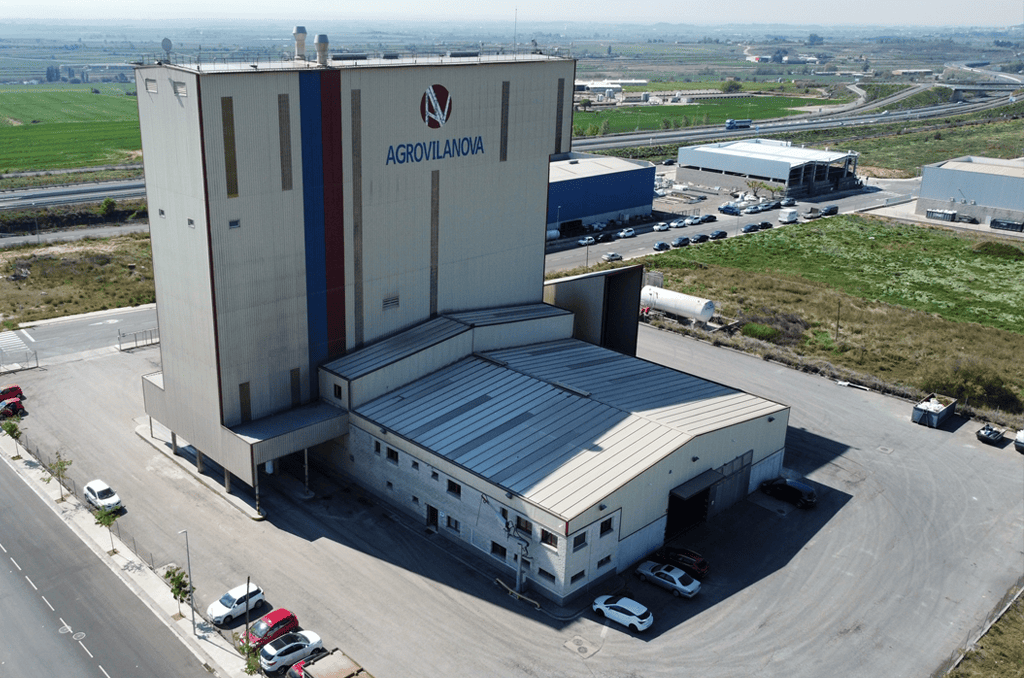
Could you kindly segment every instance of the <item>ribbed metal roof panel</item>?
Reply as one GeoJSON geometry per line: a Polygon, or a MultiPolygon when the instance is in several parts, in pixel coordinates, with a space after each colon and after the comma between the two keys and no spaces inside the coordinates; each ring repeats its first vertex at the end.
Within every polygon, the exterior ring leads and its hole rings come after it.
{"type": "Polygon", "coordinates": [[[355,379],[414,354],[428,347],[442,342],[470,330],[465,324],[441,316],[406,331],[324,365],[323,368],[346,379],[355,379]]]}

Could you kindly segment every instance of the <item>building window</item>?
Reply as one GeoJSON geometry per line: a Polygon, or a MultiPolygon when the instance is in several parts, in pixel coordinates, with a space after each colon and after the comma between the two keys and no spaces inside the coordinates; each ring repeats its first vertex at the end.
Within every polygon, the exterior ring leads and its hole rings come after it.
{"type": "Polygon", "coordinates": [[[392,463],[398,465],[398,453],[395,449],[388,447],[387,449],[386,456],[387,460],[392,463]]]}
{"type": "Polygon", "coordinates": [[[188,217],[187,222],[187,223],[190,228],[195,228],[195,224],[194,219],[188,217]]]}
{"type": "Polygon", "coordinates": [[[448,493],[454,496],[461,498],[461,486],[457,483],[448,479],[447,488],[448,493]]]}
{"type": "Polygon", "coordinates": [[[587,536],[585,532],[575,536],[573,540],[573,548],[574,552],[586,547],[587,543],[587,536]]]}
{"type": "Polygon", "coordinates": [[[613,518],[608,518],[601,522],[600,529],[600,536],[602,537],[613,532],[613,518]]]}
{"type": "Polygon", "coordinates": [[[460,526],[459,521],[448,515],[446,518],[446,524],[448,528],[455,532],[460,532],[460,526]]]}
{"type": "Polygon", "coordinates": [[[558,544],[558,539],[555,535],[544,529],[541,529],[541,542],[546,545],[557,548],[558,544]]]}
{"type": "Polygon", "coordinates": [[[552,583],[556,581],[555,576],[551,573],[547,571],[542,568],[538,568],[538,574],[545,579],[549,580],[552,583]]]}
{"type": "Polygon", "coordinates": [[[333,384],[334,398],[341,400],[342,396],[341,384],[333,384]]]}
{"type": "Polygon", "coordinates": [[[381,442],[379,441],[374,441],[374,452],[379,455],[381,452],[381,442]]]}
{"type": "MultiPolygon", "coordinates": [[[[522,567],[524,571],[530,571],[532,563],[530,559],[526,558],[522,558],[522,567]]],[[[518,556],[514,556],[514,560],[515,558],[518,556]]]]}
{"type": "Polygon", "coordinates": [[[507,559],[507,551],[506,547],[492,541],[491,544],[491,554],[503,560],[507,559]]]}
{"type": "Polygon", "coordinates": [[[172,85],[173,91],[176,96],[183,97],[187,97],[187,87],[185,82],[176,81],[172,81],[172,85]]]}
{"type": "Polygon", "coordinates": [[[232,219],[234,220],[229,220],[229,228],[232,229],[240,228],[240,220],[238,219],[232,219]]]}
{"type": "Polygon", "coordinates": [[[437,481],[439,478],[438,472],[436,471],[432,471],[431,474],[431,479],[437,481]]]}
{"type": "Polygon", "coordinates": [[[159,208],[158,213],[161,218],[165,218],[165,213],[164,209],[160,209],[159,208]]]}
{"type": "Polygon", "coordinates": [[[520,516],[516,516],[516,526],[517,530],[527,535],[532,535],[532,523],[526,519],[520,516]]]}
{"type": "Polygon", "coordinates": [[[580,581],[584,579],[586,576],[585,570],[581,570],[583,571],[578,572],[571,577],[570,582],[571,584],[575,584],[580,581]]]}
{"type": "Polygon", "coordinates": [[[157,81],[154,79],[150,79],[146,78],[145,81],[145,88],[147,92],[153,93],[157,93],[157,81]]]}
{"type": "Polygon", "coordinates": [[[597,567],[600,568],[607,566],[611,561],[611,554],[597,561],[597,567]]]}
{"type": "Polygon", "coordinates": [[[509,518],[509,513],[507,508],[503,507],[500,509],[500,513],[506,524],[507,525],[509,518]]]}
{"type": "Polygon", "coordinates": [[[411,466],[413,470],[417,470],[419,469],[419,465],[418,461],[413,461],[411,462],[411,466]]]}

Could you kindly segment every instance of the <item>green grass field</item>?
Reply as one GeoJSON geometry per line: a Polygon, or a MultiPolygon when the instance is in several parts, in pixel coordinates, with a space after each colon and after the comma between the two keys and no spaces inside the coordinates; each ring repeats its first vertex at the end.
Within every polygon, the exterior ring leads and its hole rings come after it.
{"type": "Polygon", "coordinates": [[[574,135],[586,134],[587,130],[600,129],[604,122],[608,121],[608,133],[632,132],[638,130],[663,130],[665,120],[678,127],[694,125],[723,124],[729,118],[748,118],[756,120],[783,117],[797,114],[791,109],[803,106],[827,105],[836,103],[829,100],[793,97],[760,96],[756,97],[709,100],[693,105],[645,105],[585,112],[579,111],[574,112],[574,135]]]}
{"type": "Polygon", "coordinates": [[[74,85],[53,83],[34,86],[3,86],[0,92],[0,173],[22,171],[73,168],[128,162],[142,150],[136,98],[125,93],[134,89],[134,84],[90,84],[74,85]],[[100,94],[91,93],[94,87],[100,94]]]}

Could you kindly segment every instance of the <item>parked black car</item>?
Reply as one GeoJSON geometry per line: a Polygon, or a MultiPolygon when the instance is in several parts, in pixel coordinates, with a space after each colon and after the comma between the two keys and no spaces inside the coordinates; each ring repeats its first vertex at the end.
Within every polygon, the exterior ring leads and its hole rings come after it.
{"type": "Polygon", "coordinates": [[[659,241],[654,244],[653,249],[656,251],[662,251],[669,250],[670,248],[669,244],[663,241],[659,241]]]}
{"type": "Polygon", "coordinates": [[[759,230],[764,230],[773,228],[773,224],[771,222],[767,221],[762,221],[757,225],[759,230]]]}
{"type": "Polygon", "coordinates": [[[717,221],[717,217],[712,214],[705,214],[700,217],[701,223],[709,223],[717,221]]]}
{"type": "Polygon", "coordinates": [[[614,234],[608,233],[602,233],[595,236],[595,243],[607,242],[611,242],[615,240],[614,234]]]}
{"type": "Polygon", "coordinates": [[[690,238],[683,236],[682,237],[678,237],[670,242],[671,247],[682,247],[690,245],[690,238]]]}
{"type": "Polygon", "coordinates": [[[759,225],[751,223],[746,225],[742,229],[742,233],[751,233],[756,232],[760,230],[759,225]]]}
{"type": "Polygon", "coordinates": [[[696,579],[701,580],[707,576],[709,569],[709,563],[698,553],[690,549],[684,548],[663,547],[654,553],[650,558],[660,563],[673,565],[682,569],[696,579]]]}
{"type": "Polygon", "coordinates": [[[699,233],[691,237],[690,242],[694,244],[700,243],[707,242],[709,238],[707,234],[699,233]]]}
{"type": "Polygon", "coordinates": [[[839,209],[837,205],[829,205],[822,208],[820,212],[821,216],[830,216],[838,214],[839,209]]]}
{"type": "Polygon", "coordinates": [[[709,238],[713,240],[725,239],[728,235],[726,231],[722,230],[716,230],[710,234],[709,238]]]}
{"type": "Polygon", "coordinates": [[[809,508],[815,506],[817,502],[816,492],[808,485],[799,481],[780,477],[775,479],[762,482],[760,489],[765,494],[791,503],[800,508],[809,508]]]}

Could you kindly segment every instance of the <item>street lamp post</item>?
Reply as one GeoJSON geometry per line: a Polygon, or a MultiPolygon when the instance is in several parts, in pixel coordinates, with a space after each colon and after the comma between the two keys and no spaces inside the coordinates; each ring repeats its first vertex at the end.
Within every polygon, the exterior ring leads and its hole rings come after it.
{"type": "Polygon", "coordinates": [[[35,225],[35,231],[37,238],[37,245],[41,244],[40,243],[40,238],[38,226],[38,217],[37,213],[35,209],[36,203],[31,203],[33,210],[34,219],[35,225]]]}
{"type": "Polygon", "coordinates": [[[193,592],[194,588],[192,578],[190,563],[190,554],[187,530],[179,531],[179,534],[184,534],[186,541],[187,564],[189,583],[189,597],[192,614],[193,635],[197,635],[196,631],[195,612],[195,604],[193,592]]]}
{"type": "Polygon", "coordinates": [[[556,217],[556,229],[560,229],[560,211],[561,207],[560,204],[557,208],[556,217]]]}

